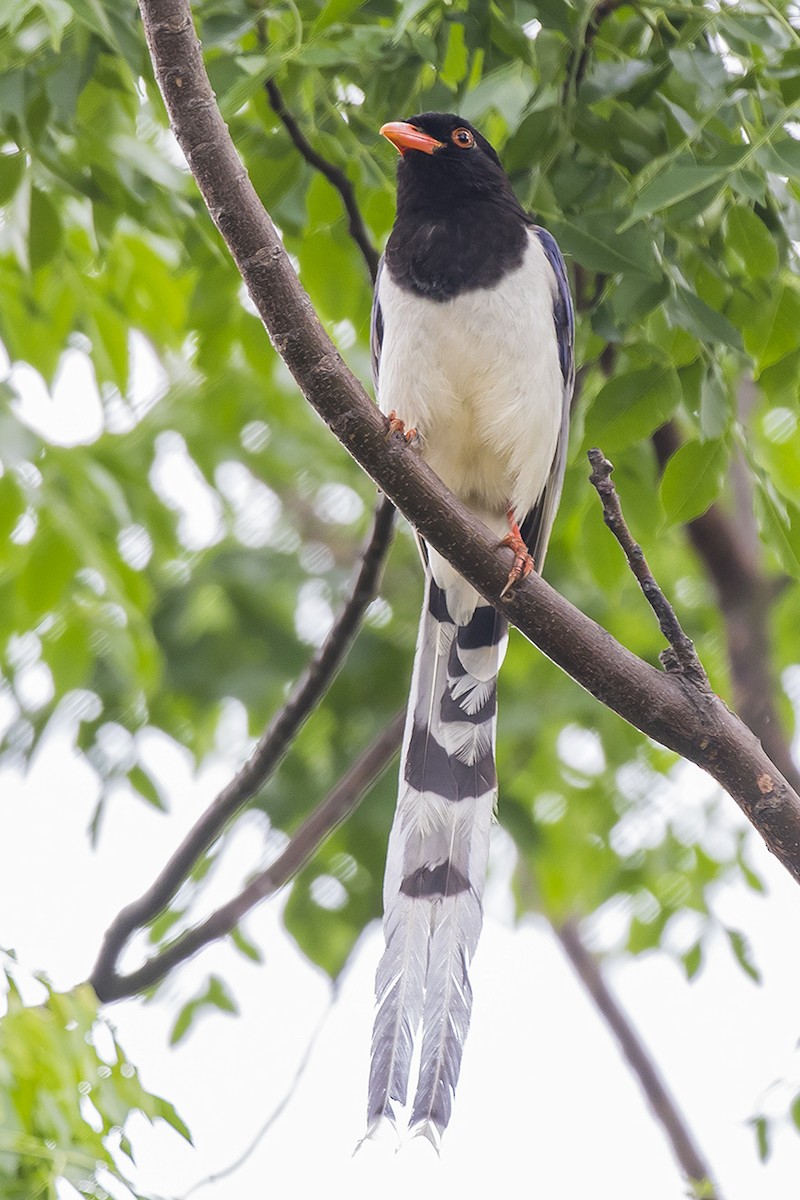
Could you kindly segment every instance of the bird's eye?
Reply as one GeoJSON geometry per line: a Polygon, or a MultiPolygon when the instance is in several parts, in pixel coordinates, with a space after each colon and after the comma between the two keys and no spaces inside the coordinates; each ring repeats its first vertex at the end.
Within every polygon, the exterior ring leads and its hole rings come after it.
{"type": "Polygon", "coordinates": [[[452,134],[452,141],[458,146],[462,148],[470,148],[476,143],[473,135],[468,129],[462,128],[457,128],[452,134]]]}

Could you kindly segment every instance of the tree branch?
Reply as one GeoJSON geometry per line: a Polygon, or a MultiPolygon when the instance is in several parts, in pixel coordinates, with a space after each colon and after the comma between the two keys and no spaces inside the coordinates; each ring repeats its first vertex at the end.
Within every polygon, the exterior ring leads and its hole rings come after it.
{"type": "Polygon", "coordinates": [[[587,451],[592,470],[590,481],[597,491],[602,503],[605,523],[622,547],[631,570],[638,582],[644,595],[657,617],[661,630],[672,651],[663,651],[660,657],[665,669],[682,671],[700,690],[711,691],[708,678],[691,641],[682,629],[674,610],[654,578],[640,545],[633,538],[624,519],[616,490],[611,477],[613,466],[597,448],[587,451]]]}
{"type": "Polygon", "coordinates": [[[654,1114],[670,1142],[674,1156],[687,1177],[697,1188],[696,1194],[706,1200],[722,1200],[719,1190],[712,1182],[712,1174],[693,1138],[691,1131],[666,1087],[647,1049],[624,1011],[609,989],[598,963],[583,942],[578,923],[572,918],[552,927],[576,973],[614,1036],[631,1070],[638,1080],[654,1114]]]}
{"type": "Polygon", "coordinates": [[[121,953],[133,932],[146,926],[169,902],[189,876],[193,868],[231,820],[255,794],[277,767],[291,743],[332,682],[348,652],[367,607],[375,595],[393,531],[394,507],[388,499],[381,499],[378,504],[371,536],[362,556],[359,571],[349,597],[320,650],[315,656],[287,702],[268,725],[251,757],[205,811],[189,832],[152,885],[140,898],[122,910],[107,930],[90,980],[100,1000],[114,998],[120,981],[116,968],[121,953]]]}
{"type": "Polygon", "coordinates": [[[501,600],[510,564],[510,552],[498,550],[496,538],[446,487],[398,433],[389,435],[388,424],[343,362],[316,317],[278,237],[238,157],[215,102],[192,23],[187,0],[139,0],[147,38],[173,128],[210,211],[235,260],[271,338],[307,399],[352,455],[415,526],[418,532],[539,648],[597,698],[649,736],[704,768],[736,801],[792,876],[800,883],[800,799],[748,729],[716,696],[703,693],[682,673],[664,673],[637,658],[588,617],[578,611],[534,573],[501,600]]]}
{"type": "Polygon", "coordinates": [[[323,175],[339,193],[348,217],[350,235],[359,247],[373,282],[375,281],[380,256],[367,231],[357,202],[353,185],[343,170],[328,160],[312,147],[292,113],[287,107],[281,92],[273,78],[266,82],[267,96],[274,111],[282,122],[295,146],[306,161],[323,175]]]}
{"type": "Polygon", "coordinates": [[[404,712],[396,715],[318,807],[306,818],[275,862],[255,876],[241,892],[199,924],[185,931],[136,970],[124,975],[105,969],[100,973],[96,966],[88,979],[101,1002],[116,1001],[142,992],[160,983],[170,971],[193,956],[205,946],[230,934],[253,908],[291,881],[337,827],[347,819],[391,760],[400,742],[404,721],[404,712]]]}
{"type": "MultiPolygon", "coordinates": [[[[686,525],[689,541],[711,580],[723,618],[735,705],[744,721],[760,740],[766,752],[795,790],[800,792],[800,773],[793,759],[788,738],[775,702],[776,680],[773,674],[769,616],[775,595],[775,583],[764,574],[753,508],[752,487],[741,462],[733,461],[732,474],[736,503],[735,517],[716,504],[686,525]]],[[[655,432],[653,441],[661,470],[683,442],[675,422],[669,422],[655,432]]]]}

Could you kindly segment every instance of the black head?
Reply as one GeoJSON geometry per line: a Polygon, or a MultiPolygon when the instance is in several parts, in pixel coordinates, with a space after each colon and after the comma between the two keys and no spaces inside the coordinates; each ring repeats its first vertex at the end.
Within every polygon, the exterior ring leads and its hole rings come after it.
{"type": "Polygon", "coordinates": [[[397,218],[386,248],[385,261],[393,280],[401,287],[432,300],[445,301],[467,291],[494,286],[506,272],[520,266],[527,241],[528,218],[515,195],[494,148],[469,122],[454,114],[426,113],[383,126],[381,132],[399,151],[401,158],[398,168],[397,218]]]}
{"type": "Polygon", "coordinates": [[[507,200],[513,193],[496,151],[475,127],[459,115],[444,113],[422,113],[402,122],[393,122],[383,126],[380,132],[398,149],[401,159],[398,169],[398,209],[406,202],[438,200],[449,205],[473,198],[494,198],[507,200]]]}

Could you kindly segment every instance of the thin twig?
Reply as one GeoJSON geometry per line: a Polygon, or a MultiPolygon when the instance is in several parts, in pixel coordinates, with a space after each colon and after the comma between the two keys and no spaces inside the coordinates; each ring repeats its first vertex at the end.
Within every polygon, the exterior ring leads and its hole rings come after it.
{"type": "MultiPolygon", "coordinates": [[[[717,502],[686,525],[689,540],[713,585],[723,619],[734,699],[737,711],[759,739],[772,760],[796,790],[800,790],[800,777],[775,699],[777,685],[772,666],[773,660],[769,621],[777,584],[765,574],[753,507],[752,480],[741,461],[734,459],[731,475],[737,510],[733,516],[717,502]]],[[[652,439],[661,470],[683,442],[675,422],[669,422],[655,432],[652,439]]]]}
{"type": "Polygon", "coordinates": [[[152,885],[142,896],[120,912],[107,931],[90,980],[100,999],[108,998],[115,990],[117,984],[116,967],[120,954],[133,932],[144,927],[162,911],[189,876],[193,868],[231,820],[253,797],[277,767],[304,723],[328,689],[348,652],[367,607],[375,595],[393,531],[394,505],[383,497],[379,502],[370,539],[362,556],[358,573],[349,597],[326,639],[286,703],[271,721],[249,759],[229,784],[220,792],[191,829],[152,885]]]}
{"type": "Polygon", "coordinates": [[[588,457],[592,467],[590,481],[597,491],[603,506],[604,521],[622,547],[630,567],[658,620],[661,630],[673,651],[662,652],[661,660],[667,670],[681,672],[701,689],[711,691],[708,679],[690,638],[685,634],[672,607],[652,574],[641,547],[633,538],[624,519],[617,493],[611,478],[613,466],[598,448],[588,450],[588,457]]]}
{"type": "Polygon", "coordinates": [[[583,942],[577,921],[568,919],[559,925],[553,925],[554,931],[578,976],[604,1020],[614,1035],[623,1055],[640,1084],[656,1119],[669,1139],[675,1158],[695,1189],[694,1194],[704,1200],[722,1200],[721,1194],[712,1181],[712,1173],[696,1143],[686,1122],[660,1076],[657,1068],[642,1040],[605,981],[599,964],[583,942]]]}
{"type": "Polygon", "coordinates": [[[585,19],[584,31],[580,46],[573,49],[566,66],[565,75],[565,82],[562,95],[565,104],[569,104],[570,97],[575,95],[585,75],[600,27],[604,20],[625,3],[625,0],[600,0],[585,19]]]}
{"type": "Polygon", "coordinates": [[[195,1183],[178,1200],[187,1200],[201,1189],[229,1177],[241,1168],[253,1154],[292,1100],[309,1064],[318,1040],[331,1014],[336,997],[337,984],[333,982],[330,1000],[321,1016],[309,1040],[291,1081],[284,1095],[257,1132],[250,1143],[232,1163],[195,1183]]]}
{"type": "Polygon", "coordinates": [[[341,168],[328,160],[311,145],[294,116],[286,105],[282,93],[273,78],[266,82],[266,92],[272,108],[285,127],[293,143],[304,159],[324,176],[339,193],[348,217],[349,233],[360,249],[373,282],[376,278],[380,256],[368,233],[356,198],[353,184],[341,168]]]}
{"type": "Polygon", "coordinates": [[[89,980],[101,1001],[110,1002],[140,993],[156,985],[173,969],[193,956],[205,946],[230,934],[254,907],[289,883],[312,857],[334,830],[346,820],[359,804],[375,781],[386,768],[400,745],[405,715],[401,712],[394,717],[324,800],[301,825],[277,859],[250,882],[243,890],[199,924],[186,931],[135,970],[125,975],[110,973],[96,979],[96,970],[89,980]]]}

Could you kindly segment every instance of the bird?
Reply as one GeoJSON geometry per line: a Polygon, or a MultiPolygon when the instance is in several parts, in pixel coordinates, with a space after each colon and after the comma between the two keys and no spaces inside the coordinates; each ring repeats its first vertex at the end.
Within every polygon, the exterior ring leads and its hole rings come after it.
{"type": "MultiPolygon", "coordinates": [[[[375,281],[371,328],[373,378],[380,409],[451,489],[516,554],[506,588],[543,564],[565,473],[570,405],[574,383],[574,315],[565,262],[556,242],[522,207],[492,145],[470,122],[455,114],[428,112],[383,125],[379,132],[398,150],[396,218],[375,281]]],[[[497,794],[495,759],[497,678],[507,645],[508,623],[436,550],[418,539],[426,579],[401,756],[397,807],[389,839],[383,892],[385,949],[376,972],[376,1003],[368,1093],[367,1139],[387,1124],[398,1130],[398,1106],[408,1107],[413,1052],[419,1050],[419,1067],[407,1134],[426,1137],[438,1151],[451,1113],[473,1002],[468,969],[483,925],[482,902],[497,794]]]]}

